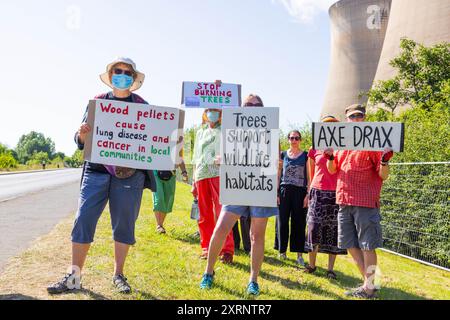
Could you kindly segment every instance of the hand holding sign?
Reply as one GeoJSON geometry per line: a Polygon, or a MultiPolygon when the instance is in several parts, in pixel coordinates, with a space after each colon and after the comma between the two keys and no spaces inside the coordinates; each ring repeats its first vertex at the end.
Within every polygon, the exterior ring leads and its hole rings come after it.
{"type": "Polygon", "coordinates": [[[386,163],[393,157],[394,153],[392,149],[388,148],[386,148],[383,153],[382,158],[382,162],[385,163],[386,163]]]}
{"type": "Polygon", "coordinates": [[[86,123],[82,123],[78,131],[78,138],[80,143],[83,145],[86,139],[87,134],[91,131],[91,127],[86,123]]]}

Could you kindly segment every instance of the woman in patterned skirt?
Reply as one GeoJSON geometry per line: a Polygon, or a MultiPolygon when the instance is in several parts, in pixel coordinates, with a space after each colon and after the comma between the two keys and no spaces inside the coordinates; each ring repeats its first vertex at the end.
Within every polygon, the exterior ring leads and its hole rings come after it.
{"type": "MultiPolygon", "coordinates": [[[[323,152],[311,149],[308,154],[308,162],[309,176],[312,180],[310,184],[310,196],[307,220],[308,231],[305,247],[309,254],[309,265],[306,266],[305,272],[313,274],[316,270],[316,257],[318,252],[329,254],[327,277],[331,279],[336,279],[336,275],[333,269],[337,255],[347,254],[346,249],[339,249],[337,245],[338,239],[338,223],[337,219],[339,207],[336,203],[336,191],[337,175],[330,174],[327,169],[327,159],[324,157],[323,152]]],[[[339,122],[334,116],[327,116],[322,119],[323,122],[339,122]]]]}

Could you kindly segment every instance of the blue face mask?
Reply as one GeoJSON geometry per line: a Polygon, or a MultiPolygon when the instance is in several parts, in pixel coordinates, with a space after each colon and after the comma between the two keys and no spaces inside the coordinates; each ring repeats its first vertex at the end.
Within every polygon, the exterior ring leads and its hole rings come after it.
{"type": "Polygon", "coordinates": [[[206,114],[206,115],[210,122],[215,123],[219,121],[219,112],[215,111],[208,111],[206,114]]]}
{"type": "Polygon", "coordinates": [[[117,75],[113,75],[112,78],[111,77],[113,87],[120,90],[125,90],[129,89],[132,85],[134,81],[133,77],[123,74],[119,74],[117,75]]]}

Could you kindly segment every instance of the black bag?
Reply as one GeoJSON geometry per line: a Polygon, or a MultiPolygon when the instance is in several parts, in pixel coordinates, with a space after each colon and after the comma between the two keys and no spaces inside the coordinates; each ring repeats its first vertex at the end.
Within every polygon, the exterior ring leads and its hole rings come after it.
{"type": "Polygon", "coordinates": [[[157,174],[160,179],[166,181],[170,180],[174,174],[173,171],[157,171],[157,174]]]}

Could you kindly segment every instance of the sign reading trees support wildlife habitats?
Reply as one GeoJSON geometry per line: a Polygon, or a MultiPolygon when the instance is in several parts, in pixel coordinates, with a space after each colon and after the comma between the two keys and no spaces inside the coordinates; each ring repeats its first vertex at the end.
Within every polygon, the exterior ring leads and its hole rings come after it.
{"type": "Polygon", "coordinates": [[[249,107],[247,108],[224,108],[222,115],[222,131],[220,177],[220,200],[221,204],[269,207],[277,207],[278,170],[279,152],[279,108],[249,107]]]}
{"type": "Polygon", "coordinates": [[[176,108],[163,107],[109,100],[91,100],[88,107],[88,123],[92,129],[86,140],[84,152],[85,160],[95,163],[148,170],[174,170],[179,160],[179,151],[181,147],[180,139],[184,123],[184,111],[176,108]]]}
{"type": "Polygon", "coordinates": [[[231,84],[221,83],[221,84],[201,82],[183,82],[182,93],[182,104],[188,108],[212,108],[233,107],[241,106],[241,85],[237,84],[231,84]]]}
{"type": "Polygon", "coordinates": [[[322,150],[329,148],[336,150],[356,150],[379,151],[389,148],[396,152],[402,152],[404,147],[404,123],[382,122],[348,122],[344,123],[336,122],[330,122],[326,123],[312,123],[313,149],[322,150]]]}

